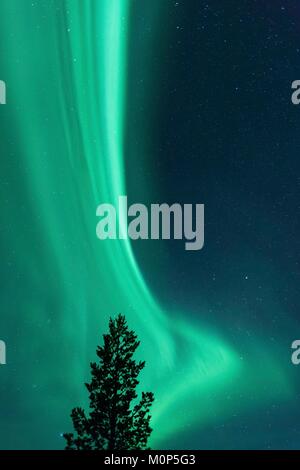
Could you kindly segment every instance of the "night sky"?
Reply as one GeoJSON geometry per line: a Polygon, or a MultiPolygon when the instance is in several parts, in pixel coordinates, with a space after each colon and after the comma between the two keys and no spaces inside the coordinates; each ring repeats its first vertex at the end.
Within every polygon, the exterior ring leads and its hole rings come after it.
{"type": "Polygon", "coordinates": [[[0,107],[0,197],[1,211],[0,244],[1,255],[0,272],[1,299],[0,338],[7,343],[7,365],[0,367],[0,448],[5,449],[59,449],[65,446],[61,434],[71,430],[70,409],[78,405],[86,406],[85,381],[109,317],[122,312],[141,338],[140,355],[147,363],[140,382],[143,389],[154,391],[152,448],[177,449],[300,449],[300,368],[291,364],[291,343],[300,337],[300,223],[300,107],[291,104],[291,83],[300,78],[300,3],[296,0],[176,0],[0,0],[0,78],[7,84],[7,104],[0,107]],[[101,241],[96,238],[96,207],[103,202],[112,202],[127,193],[130,203],[205,203],[205,247],[200,251],[184,251],[184,241],[101,241]]]}

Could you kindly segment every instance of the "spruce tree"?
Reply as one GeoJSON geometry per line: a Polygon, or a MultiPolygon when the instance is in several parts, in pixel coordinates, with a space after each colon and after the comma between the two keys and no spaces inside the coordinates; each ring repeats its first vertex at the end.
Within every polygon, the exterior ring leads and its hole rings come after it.
{"type": "Polygon", "coordinates": [[[143,392],[140,401],[137,402],[136,388],[139,383],[138,378],[139,374],[145,365],[144,361],[137,362],[132,358],[140,343],[134,331],[129,331],[125,316],[120,314],[116,319],[109,319],[109,334],[103,334],[104,344],[98,347],[96,353],[98,357],[98,362],[91,363],[91,381],[85,385],[89,393],[90,407],[88,417],[82,408],[77,407],[72,410],[71,416],[75,433],[63,434],[67,442],[66,450],[132,450],[145,449],[152,430],[150,426],[150,409],[155,397],[152,392],[143,392]]]}

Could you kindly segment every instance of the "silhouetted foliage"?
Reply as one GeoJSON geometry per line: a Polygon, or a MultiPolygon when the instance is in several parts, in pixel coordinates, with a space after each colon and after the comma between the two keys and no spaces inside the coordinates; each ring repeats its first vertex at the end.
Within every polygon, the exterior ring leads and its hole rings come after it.
{"type": "Polygon", "coordinates": [[[89,416],[87,416],[82,408],[73,408],[71,416],[75,433],[63,434],[67,442],[66,450],[122,450],[145,449],[152,430],[150,426],[151,416],[149,412],[154,399],[153,393],[143,393],[140,401],[136,402],[137,397],[136,388],[138,384],[138,375],[145,366],[145,362],[137,362],[132,358],[140,343],[135,333],[129,330],[125,317],[120,314],[115,320],[109,319],[109,334],[103,335],[104,345],[98,347],[96,352],[99,359],[98,363],[91,363],[91,381],[86,386],[89,392],[90,408],[89,416]]]}

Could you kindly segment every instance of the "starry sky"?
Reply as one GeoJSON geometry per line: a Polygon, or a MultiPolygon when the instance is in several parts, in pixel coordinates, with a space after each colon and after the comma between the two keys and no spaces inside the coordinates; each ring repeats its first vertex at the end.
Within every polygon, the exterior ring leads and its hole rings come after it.
{"type": "Polygon", "coordinates": [[[154,391],[152,448],[164,449],[300,449],[300,369],[291,364],[291,342],[300,337],[299,256],[300,108],[291,104],[291,82],[300,78],[300,6],[298,1],[216,0],[0,0],[0,78],[7,84],[7,104],[0,107],[1,300],[0,337],[7,345],[7,365],[0,368],[0,448],[5,449],[61,449],[65,445],[61,434],[71,430],[70,410],[75,405],[87,406],[84,382],[89,376],[89,365],[110,317],[122,311],[141,339],[139,354],[147,363],[141,379],[141,389],[154,391]],[[130,203],[205,203],[205,247],[199,252],[185,251],[183,241],[145,241],[113,240],[99,241],[96,237],[96,207],[103,202],[113,202],[126,193],[130,203]]]}

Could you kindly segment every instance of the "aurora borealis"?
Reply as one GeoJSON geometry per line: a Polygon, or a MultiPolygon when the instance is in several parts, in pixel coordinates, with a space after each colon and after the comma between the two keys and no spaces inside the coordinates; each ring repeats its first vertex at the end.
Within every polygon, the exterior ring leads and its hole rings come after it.
{"type": "Polygon", "coordinates": [[[1,190],[1,301],[0,338],[7,343],[7,365],[0,367],[0,445],[2,449],[61,449],[64,444],[61,434],[71,429],[69,414],[73,405],[86,405],[87,395],[83,385],[109,317],[122,311],[141,339],[140,354],[146,361],[141,387],[154,392],[152,448],[205,449],[300,448],[300,373],[290,360],[290,344],[300,335],[299,312],[299,110],[290,102],[290,83],[300,77],[300,8],[295,0],[286,2],[245,0],[238,2],[171,0],[0,0],[0,77],[7,85],[7,104],[0,107],[1,190]],[[96,236],[96,207],[102,203],[115,203],[121,195],[128,195],[130,202],[206,203],[205,246],[200,252],[184,252],[181,241],[145,240],[98,240],[96,236]]]}

